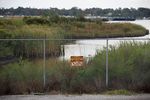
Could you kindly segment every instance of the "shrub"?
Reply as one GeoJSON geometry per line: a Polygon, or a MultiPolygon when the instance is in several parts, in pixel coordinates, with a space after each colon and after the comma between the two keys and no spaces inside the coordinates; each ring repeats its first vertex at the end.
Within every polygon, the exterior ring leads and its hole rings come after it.
{"type": "Polygon", "coordinates": [[[8,25],[12,25],[13,24],[11,20],[5,19],[0,19],[0,25],[4,26],[8,25]]]}
{"type": "MultiPolygon", "coordinates": [[[[150,49],[150,43],[140,43],[133,42],[129,43],[122,43],[117,47],[110,47],[108,52],[109,56],[109,89],[113,90],[114,89],[118,91],[112,91],[107,93],[110,94],[129,94],[131,93],[125,90],[143,92],[150,92],[150,84],[149,86],[150,78],[150,61],[149,63],[150,55],[149,53],[150,49]]],[[[46,62],[46,91],[49,92],[54,91],[52,90],[58,91],[64,93],[98,93],[102,92],[106,90],[105,83],[105,69],[106,51],[102,50],[98,52],[98,53],[91,61],[88,65],[86,65],[82,68],[76,68],[70,67],[69,63],[66,61],[62,62],[55,58],[47,59],[46,62]]],[[[39,60],[37,64],[36,61],[34,61],[30,62],[21,58],[18,62],[10,64],[5,66],[0,69],[0,80],[1,80],[0,84],[1,94],[13,94],[24,93],[33,91],[36,92],[43,91],[43,79],[42,68],[43,60],[39,60]]]]}
{"type": "Polygon", "coordinates": [[[78,28],[85,28],[85,24],[81,22],[74,22],[73,25],[78,28]]]}
{"type": "MultiPolygon", "coordinates": [[[[109,88],[116,89],[126,89],[138,91],[142,91],[149,92],[148,90],[150,89],[150,85],[147,84],[150,82],[149,72],[150,74],[150,68],[149,70],[150,62],[147,60],[150,59],[150,56],[148,52],[150,49],[150,43],[140,43],[132,42],[130,43],[121,43],[118,48],[116,47],[111,47],[109,50],[109,88]]],[[[102,59],[100,58],[105,57],[105,51],[101,52],[92,60],[94,60],[93,63],[98,66],[104,66],[105,64],[105,59],[102,59]],[[101,59],[102,61],[98,61],[98,59],[101,59]]]]}
{"type": "Polygon", "coordinates": [[[11,38],[12,36],[12,34],[8,33],[7,30],[3,29],[0,29],[0,38],[2,39],[11,38]]]}
{"type": "Polygon", "coordinates": [[[111,90],[113,91],[108,91],[103,94],[110,95],[132,95],[136,93],[126,90],[111,90]]]}
{"type": "Polygon", "coordinates": [[[14,63],[7,65],[3,68],[0,69],[0,80],[1,78],[0,86],[0,90],[3,90],[1,91],[0,92],[0,94],[21,94],[33,92],[41,92],[43,91],[43,87],[42,82],[43,82],[42,77],[42,73],[40,65],[36,66],[33,65],[33,63],[31,63],[25,60],[21,60],[21,58],[18,63],[14,63]]]}
{"type": "Polygon", "coordinates": [[[46,24],[50,24],[50,23],[47,19],[43,18],[39,18],[33,17],[35,18],[28,17],[26,17],[22,20],[26,22],[24,23],[31,24],[42,24],[40,25],[46,24]]]}

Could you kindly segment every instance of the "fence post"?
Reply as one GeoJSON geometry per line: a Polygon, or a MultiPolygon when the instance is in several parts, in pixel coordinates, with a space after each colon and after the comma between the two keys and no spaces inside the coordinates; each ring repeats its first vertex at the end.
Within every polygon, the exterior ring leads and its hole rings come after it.
{"type": "Polygon", "coordinates": [[[108,87],[108,38],[106,41],[106,87],[108,87]]]}
{"type": "Polygon", "coordinates": [[[43,64],[43,86],[45,90],[46,80],[46,75],[45,68],[46,60],[45,47],[45,43],[46,39],[44,39],[43,42],[43,61],[44,59],[43,64]]]}

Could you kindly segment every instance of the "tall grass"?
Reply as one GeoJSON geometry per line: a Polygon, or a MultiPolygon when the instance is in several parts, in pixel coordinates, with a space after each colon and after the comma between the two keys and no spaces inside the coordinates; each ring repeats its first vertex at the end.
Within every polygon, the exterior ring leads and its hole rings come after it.
{"type": "MultiPolygon", "coordinates": [[[[75,18],[73,19],[69,19],[61,17],[59,18],[58,16],[58,20],[56,23],[56,18],[53,19],[55,19],[54,23],[52,19],[40,18],[36,18],[32,17],[30,18],[23,18],[25,19],[20,18],[0,19],[0,38],[44,38],[55,39],[74,38],[94,38],[111,37],[115,37],[134,36],[138,36],[145,35],[147,34],[147,30],[141,26],[133,24],[127,23],[102,23],[104,22],[99,23],[94,21],[83,20],[79,20],[75,18]],[[47,20],[48,21],[52,24],[51,25],[47,24],[47,20]]],[[[38,43],[26,43],[20,42],[14,43],[16,42],[11,43],[6,42],[7,47],[4,45],[6,44],[1,42],[0,48],[3,48],[4,50],[1,50],[1,52],[5,50],[9,52],[7,53],[9,54],[5,53],[3,54],[10,55],[8,54],[16,55],[16,54],[20,55],[20,52],[22,52],[24,56],[30,56],[32,51],[34,54],[35,55],[39,55],[39,52],[34,52],[33,51],[36,51],[36,47],[40,47],[38,43]],[[29,54],[24,53],[26,52],[20,51],[16,52],[18,49],[22,51],[22,47],[24,51],[28,51],[29,54]],[[13,49],[13,53],[6,49],[13,49]],[[33,47],[34,44],[35,48],[31,48],[29,47],[33,47]],[[12,48],[12,47],[16,47],[17,48],[12,48]]],[[[50,49],[52,50],[48,52],[54,52],[48,54],[50,55],[55,53],[57,56],[61,53],[57,51],[60,50],[60,46],[66,42],[54,42],[50,44],[49,44],[46,49],[50,49]]]]}
{"type": "MultiPolygon", "coordinates": [[[[131,90],[137,92],[150,92],[150,84],[149,86],[150,78],[150,61],[149,63],[150,55],[149,53],[150,49],[150,43],[140,43],[134,42],[126,43],[120,43],[119,47],[111,47],[109,50],[109,89],[120,89],[131,90]]],[[[80,68],[72,68],[69,63],[65,61],[65,62],[60,61],[56,58],[47,59],[46,62],[46,86],[45,90],[46,92],[57,91],[63,93],[99,93],[105,90],[106,90],[105,83],[105,58],[106,54],[105,50],[101,50],[92,60],[91,63],[90,63],[84,67],[80,68]]],[[[30,61],[24,60],[19,60],[19,62],[18,62],[1,67],[0,72],[0,81],[1,79],[0,86],[1,94],[7,94],[30,93],[31,91],[36,92],[42,92],[44,91],[43,86],[43,70],[42,68],[43,64],[43,60],[34,60],[30,61]]]]}
{"type": "Polygon", "coordinates": [[[146,35],[147,33],[147,31],[142,26],[129,23],[104,23],[100,24],[92,22],[88,22],[84,23],[83,22],[79,22],[77,23],[81,25],[80,26],[78,25],[79,26],[73,25],[71,27],[69,31],[68,29],[68,36],[67,34],[68,38],[70,35],[70,37],[79,38],[103,38],[110,37],[108,38],[115,37],[128,37],[139,36],[146,35]]]}
{"type": "MultiPolygon", "coordinates": [[[[22,21],[22,19],[16,20],[18,19],[4,19],[1,21],[0,19],[0,38],[45,38],[45,34],[47,38],[61,38],[59,39],[68,38],[84,38],[107,37],[129,36],[144,35],[146,30],[142,27],[137,25],[129,24],[113,24],[107,23],[85,22],[76,21],[72,22],[55,23],[52,25],[36,25],[34,24],[28,25],[22,21]]],[[[55,58],[61,55],[61,44],[64,44],[66,42],[46,41],[46,56],[49,57],[51,56],[51,59],[47,61],[46,68],[47,68],[46,85],[46,91],[48,92],[54,90],[63,92],[74,93],[91,93],[100,92],[105,89],[105,58],[106,54],[105,50],[100,51],[93,59],[91,63],[82,68],[71,68],[68,62],[64,62],[58,61],[57,62],[55,58]]],[[[18,41],[3,41],[5,42],[0,41],[0,56],[14,55],[18,57],[18,59],[21,55],[24,59],[28,58],[32,61],[24,60],[19,60],[18,62],[7,65],[0,68],[0,94],[23,94],[32,92],[43,92],[42,65],[43,61],[34,62],[35,58],[39,58],[43,57],[43,41],[18,41]]],[[[112,46],[109,50],[109,84],[110,88],[125,89],[130,89],[138,91],[150,92],[150,68],[149,70],[150,62],[149,63],[150,55],[149,53],[150,49],[150,43],[146,43],[142,44],[133,42],[134,43],[121,43],[118,48],[112,46]]]]}
{"type": "MultiPolygon", "coordinates": [[[[0,38],[31,38],[52,38],[50,39],[60,38],[60,39],[64,37],[63,34],[63,32],[60,27],[51,26],[51,27],[47,25],[27,25],[21,20],[23,19],[0,19],[0,38]]],[[[24,57],[32,57],[36,56],[37,57],[43,54],[43,42],[41,41],[5,41],[0,41],[0,51],[1,56],[13,55],[14,56],[21,55],[24,57]]],[[[50,41],[52,42],[46,42],[46,54],[50,56],[53,55],[60,56],[61,52],[60,49],[61,49],[60,45],[64,43],[62,42],[56,42],[50,41]]]]}
{"type": "Polygon", "coordinates": [[[1,79],[0,86],[0,94],[26,94],[32,92],[36,92],[34,91],[38,92],[42,91],[43,87],[42,78],[42,66],[38,65],[34,66],[36,65],[30,62],[25,60],[25,61],[20,60],[18,63],[8,64],[10,65],[5,66],[5,67],[0,69],[0,81],[1,79]]]}
{"type": "MultiPolygon", "coordinates": [[[[149,51],[150,49],[150,43],[142,43],[132,42],[128,43],[124,42],[125,43],[121,43],[118,48],[116,47],[111,47],[111,49],[109,51],[109,84],[110,88],[119,89],[129,89],[137,91],[139,90],[141,91],[150,92],[149,90],[150,86],[149,84],[150,80],[150,67],[149,69],[150,63],[149,61],[150,57],[149,51]]],[[[101,67],[105,65],[105,59],[102,59],[102,56],[105,56],[105,51],[101,51],[93,60],[93,61],[94,66],[100,67],[98,68],[101,69],[103,68],[101,67]]]]}
{"type": "MultiPolygon", "coordinates": [[[[111,37],[116,37],[135,36],[140,36],[148,34],[147,30],[141,26],[139,25],[128,23],[105,23],[101,22],[100,24],[94,21],[83,21],[77,20],[75,17],[74,19],[58,18],[58,23],[54,22],[50,25],[45,22],[45,20],[47,20],[51,22],[52,19],[38,18],[30,17],[32,18],[16,19],[0,19],[0,30],[1,30],[5,31],[0,33],[10,33],[12,36],[12,38],[18,37],[27,38],[41,38],[45,37],[46,34],[47,38],[61,38],[59,39],[68,38],[92,38],[111,37]],[[25,21],[28,20],[29,20],[30,24],[27,24],[29,23],[25,21]]],[[[2,37],[0,38],[6,38],[4,37],[0,36],[2,37]]]]}

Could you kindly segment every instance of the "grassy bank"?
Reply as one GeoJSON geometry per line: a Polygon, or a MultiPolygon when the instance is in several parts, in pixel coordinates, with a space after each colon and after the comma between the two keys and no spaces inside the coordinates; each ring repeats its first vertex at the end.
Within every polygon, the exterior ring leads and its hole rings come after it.
{"type": "MultiPolygon", "coordinates": [[[[8,19],[2,18],[0,20],[0,38],[39,38],[60,39],[65,39],[78,38],[82,39],[87,38],[103,38],[110,37],[108,38],[115,37],[124,37],[131,36],[129,37],[138,36],[142,36],[148,34],[148,31],[144,28],[142,26],[128,23],[106,23],[102,21],[95,21],[87,20],[83,18],[65,18],[56,16],[54,17],[41,17],[37,18],[35,17],[15,18],[6,18],[8,19]]],[[[43,52],[43,45],[42,41],[1,41],[0,43],[1,53],[0,51],[0,56],[8,56],[6,55],[18,56],[20,55],[24,57],[41,57],[43,52]]],[[[61,49],[60,45],[64,44],[67,42],[65,41],[48,41],[46,44],[46,55],[53,56],[60,56],[61,54],[61,49]]]]}
{"type": "Polygon", "coordinates": [[[123,37],[127,37],[142,36],[147,34],[146,30],[142,27],[139,25],[137,25],[129,23],[100,23],[102,24],[96,23],[88,23],[90,22],[82,23],[79,22],[74,25],[70,26],[70,28],[71,29],[67,30],[67,35],[65,35],[69,38],[90,38],[88,39],[93,38],[108,38],[123,37]]]}
{"type": "Polygon", "coordinates": [[[59,39],[68,38],[93,38],[112,37],[117,37],[136,36],[142,36],[148,34],[148,33],[145,28],[139,25],[128,23],[107,23],[100,21],[92,21],[83,19],[69,18],[60,18],[58,17],[49,19],[47,18],[38,18],[26,17],[23,19],[14,18],[8,19],[0,19],[0,28],[1,38],[7,38],[9,34],[10,37],[8,38],[17,38],[15,37],[22,38],[44,38],[46,34],[46,38],[50,38],[54,39],[55,38],[59,39]]]}
{"type": "MultiPolygon", "coordinates": [[[[106,54],[105,50],[103,50],[98,52],[98,54],[94,57],[90,63],[86,65],[82,68],[71,68],[69,63],[67,62],[63,62],[53,58],[49,59],[46,60],[46,87],[44,91],[43,86],[43,72],[42,68],[43,64],[43,60],[31,60],[29,61],[20,59],[18,62],[7,65],[4,66],[0,68],[0,81],[1,79],[0,86],[0,94],[27,94],[31,92],[44,92],[42,91],[50,92],[55,91],[63,93],[100,93],[106,90],[105,83],[105,59],[106,54]]],[[[149,83],[150,81],[150,61],[149,63],[150,55],[149,53],[150,49],[150,43],[144,43],[142,44],[134,42],[129,42],[131,43],[121,43],[119,47],[117,48],[112,46],[109,50],[109,89],[113,90],[120,89],[132,91],[137,92],[144,92],[149,93],[150,87],[149,83]]],[[[126,93],[126,91],[118,91],[116,92],[122,93],[126,93]]],[[[116,93],[115,90],[114,92],[110,92],[110,94],[112,93],[116,93]]]]}

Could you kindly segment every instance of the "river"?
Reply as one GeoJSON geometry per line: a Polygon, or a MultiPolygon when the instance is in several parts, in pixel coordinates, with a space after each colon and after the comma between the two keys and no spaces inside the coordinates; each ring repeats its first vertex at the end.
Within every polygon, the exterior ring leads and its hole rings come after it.
{"type": "MultiPolygon", "coordinates": [[[[64,45],[64,56],[60,58],[63,58],[67,60],[70,59],[70,56],[84,56],[85,58],[94,57],[98,51],[104,49],[102,48],[106,47],[106,40],[96,39],[89,39],[85,40],[86,39],[82,40],[77,40],[75,43],[69,44],[64,45]]],[[[138,24],[144,27],[150,31],[150,20],[137,20],[135,21],[109,21],[109,23],[124,23],[128,22],[138,24]]],[[[121,41],[132,41],[130,40],[109,40],[109,47],[110,45],[115,46],[113,45],[117,46],[121,41]]],[[[149,35],[138,37],[126,37],[129,38],[150,38],[150,33],[149,35]]],[[[145,40],[137,40],[142,42],[145,40]]]]}

